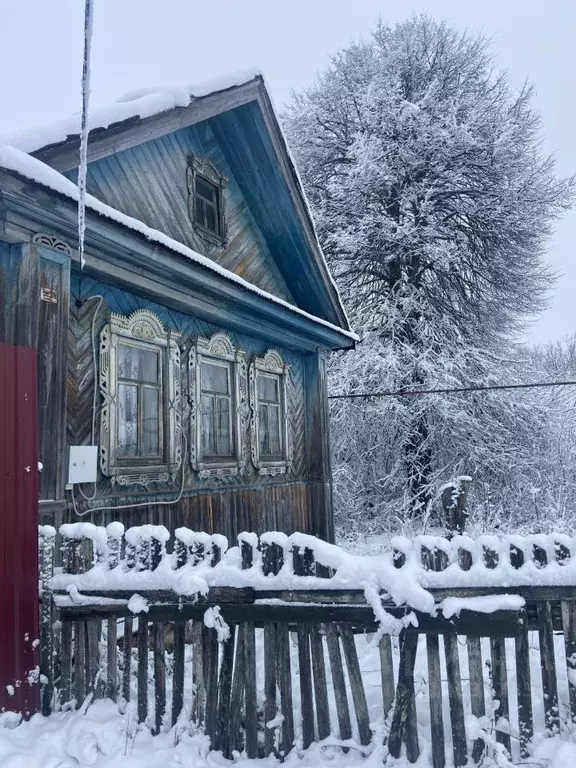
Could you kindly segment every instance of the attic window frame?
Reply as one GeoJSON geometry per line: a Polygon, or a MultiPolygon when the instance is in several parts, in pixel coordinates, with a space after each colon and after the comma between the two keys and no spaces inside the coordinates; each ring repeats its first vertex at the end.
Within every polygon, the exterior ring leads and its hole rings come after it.
{"type": "Polygon", "coordinates": [[[191,154],[188,158],[187,176],[188,196],[188,205],[189,215],[195,230],[203,239],[214,245],[225,247],[227,243],[227,222],[224,190],[227,183],[227,178],[217,170],[209,160],[200,158],[191,154]],[[196,201],[197,197],[196,182],[197,177],[215,189],[216,203],[217,233],[206,227],[196,217],[196,201]]]}

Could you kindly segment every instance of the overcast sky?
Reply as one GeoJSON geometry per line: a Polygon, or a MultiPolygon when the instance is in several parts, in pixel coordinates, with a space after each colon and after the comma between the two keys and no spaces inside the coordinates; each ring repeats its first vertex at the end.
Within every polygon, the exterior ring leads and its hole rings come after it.
{"type": "MultiPolygon", "coordinates": [[[[546,148],[556,156],[561,174],[576,173],[576,0],[405,0],[401,3],[379,0],[95,0],[92,79],[92,104],[99,105],[112,101],[123,93],[139,87],[188,83],[255,66],[263,70],[278,108],[289,97],[291,89],[307,85],[331,54],[354,38],[366,37],[379,16],[390,23],[407,17],[413,12],[426,12],[473,31],[481,30],[492,38],[496,64],[508,70],[515,86],[528,77],[536,87],[536,105],[542,114],[546,148]]],[[[0,0],[0,73],[0,133],[48,121],[78,110],[80,101],[79,77],[81,68],[83,13],[83,0],[0,0]]],[[[535,341],[555,340],[576,330],[576,212],[570,212],[558,225],[549,245],[549,261],[562,273],[553,295],[551,308],[534,324],[529,337],[535,341]]]]}

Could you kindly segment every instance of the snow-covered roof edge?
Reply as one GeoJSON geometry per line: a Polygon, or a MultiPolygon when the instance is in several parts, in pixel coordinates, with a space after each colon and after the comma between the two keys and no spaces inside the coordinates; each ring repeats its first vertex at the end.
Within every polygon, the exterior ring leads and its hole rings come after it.
{"type": "Polygon", "coordinates": [[[300,173],[281,122],[278,110],[277,110],[269,88],[267,87],[265,78],[262,73],[260,76],[264,85],[265,91],[267,96],[278,127],[283,145],[290,164],[311,226],[313,238],[317,244],[320,257],[329,281],[335,292],[337,301],[341,310],[348,328],[352,330],[352,325],[348,316],[341,294],[329,268],[321,246],[317,231],[312,208],[308,199],[300,173]]]}
{"type": "MultiPolygon", "coordinates": [[[[125,94],[111,104],[91,110],[88,121],[90,131],[97,129],[105,129],[114,124],[138,117],[144,119],[168,111],[177,107],[187,107],[195,99],[243,85],[263,76],[258,69],[249,69],[226,76],[198,83],[175,87],[140,89],[125,94]]],[[[81,116],[78,112],[45,125],[23,130],[13,131],[0,136],[0,144],[4,144],[28,153],[36,152],[46,147],[65,142],[69,137],[79,135],[80,131],[81,116]]]]}
{"type": "MultiPolygon", "coordinates": [[[[148,239],[184,256],[248,290],[293,312],[317,324],[324,326],[355,341],[360,338],[356,334],[309,313],[290,303],[263,290],[174,239],[134,218],[126,215],[90,195],[86,195],[85,203],[87,208],[143,235],[148,239]]],[[[19,149],[6,145],[0,145],[0,168],[15,172],[24,177],[78,202],[78,188],[74,183],[46,164],[19,149]]]]}

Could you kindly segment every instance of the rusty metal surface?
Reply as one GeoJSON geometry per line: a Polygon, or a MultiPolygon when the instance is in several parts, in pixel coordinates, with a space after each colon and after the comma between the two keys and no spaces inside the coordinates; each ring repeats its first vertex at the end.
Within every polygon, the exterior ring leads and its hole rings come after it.
{"type": "Polygon", "coordinates": [[[36,349],[29,347],[0,344],[0,582],[2,586],[0,593],[0,709],[16,711],[26,714],[39,711],[39,687],[37,683],[30,684],[38,664],[37,638],[39,629],[37,524],[38,520],[37,422],[37,370],[36,349]]]}

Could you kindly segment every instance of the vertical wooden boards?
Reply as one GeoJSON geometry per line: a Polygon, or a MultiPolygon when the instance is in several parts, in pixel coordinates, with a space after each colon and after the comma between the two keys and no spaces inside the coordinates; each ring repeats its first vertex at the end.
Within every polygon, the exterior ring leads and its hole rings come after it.
{"type": "Polygon", "coordinates": [[[218,700],[218,677],[219,645],[216,632],[213,628],[203,627],[204,654],[204,664],[205,686],[206,695],[205,699],[206,725],[206,732],[210,737],[213,746],[216,732],[218,700]]]}
{"type": "Polygon", "coordinates": [[[324,651],[322,636],[318,625],[312,625],[310,636],[312,664],[318,733],[319,740],[323,740],[330,735],[330,720],[324,651]]]}
{"type": "Polygon", "coordinates": [[[562,617],[565,645],[565,650],[571,714],[572,723],[576,723],[576,601],[570,600],[564,600],[561,604],[562,617]]]}
{"type": "Polygon", "coordinates": [[[133,620],[132,616],[126,616],[124,620],[123,650],[122,655],[123,660],[122,683],[122,696],[126,702],[130,702],[131,688],[131,669],[132,647],[133,625],[133,620]]]}
{"type": "Polygon", "coordinates": [[[444,641],[450,708],[454,761],[455,766],[465,766],[468,760],[463,701],[458,651],[458,636],[454,633],[445,633],[444,641]]]}
{"type": "Polygon", "coordinates": [[[340,624],[339,628],[350,684],[353,701],[356,713],[360,743],[367,746],[371,742],[372,735],[366,698],[354,638],[351,627],[345,624],[340,624]]]}
{"type": "Polygon", "coordinates": [[[442,697],[441,674],[439,647],[439,635],[428,634],[426,638],[428,669],[429,704],[430,714],[431,739],[433,768],[445,768],[445,757],[444,728],[442,710],[442,697]]]}
{"type": "Polygon", "coordinates": [[[65,619],[62,623],[61,656],[60,660],[61,666],[61,703],[65,704],[71,701],[72,695],[72,636],[73,622],[65,619]]]}
{"type": "Polygon", "coordinates": [[[290,659],[289,632],[288,624],[282,622],[277,624],[277,657],[278,661],[277,670],[278,687],[280,692],[281,712],[284,718],[282,726],[282,735],[284,758],[288,755],[292,748],[294,740],[294,728],[292,694],[291,666],[290,659]]]}
{"type": "Polygon", "coordinates": [[[193,674],[194,701],[192,711],[192,719],[199,725],[203,725],[205,721],[206,689],[205,684],[205,662],[206,660],[205,655],[203,631],[204,627],[202,620],[193,620],[192,625],[193,667],[192,676],[193,674]]]}
{"type": "Polygon", "coordinates": [[[245,683],[244,666],[244,642],[245,636],[244,625],[240,624],[238,628],[234,661],[234,670],[233,674],[230,707],[231,714],[230,719],[229,742],[229,748],[230,752],[236,749],[241,751],[242,747],[242,740],[240,732],[240,724],[242,716],[242,706],[244,698],[244,687],[245,683]]]}
{"type": "MultiPolygon", "coordinates": [[[[482,657],[481,641],[480,637],[472,636],[467,636],[467,652],[468,660],[471,709],[473,715],[478,718],[484,716],[486,712],[485,703],[484,683],[482,657]]],[[[484,752],[485,744],[483,739],[479,738],[473,743],[472,754],[473,762],[478,764],[484,752]]]]}
{"type": "Polygon", "coordinates": [[[395,689],[394,688],[394,673],[392,651],[392,647],[390,635],[385,635],[381,638],[379,646],[381,671],[382,693],[383,709],[384,717],[387,718],[394,702],[395,689]]]}
{"type": "Polygon", "coordinates": [[[94,694],[96,678],[99,667],[99,639],[101,631],[101,623],[96,619],[86,619],[86,690],[87,694],[94,694]]]}
{"type": "Polygon", "coordinates": [[[305,411],[306,451],[308,478],[316,484],[315,504],[312,506],[312,495],[309,496],[309,503],[312,514],[312,533],[328,541],[334,541],[334,531],[332,497],[332,485],[330,463],[329,419],[328,408],[326,368],[326,355],[321,352],[308,355],[304,358],[305,384],[305,396],[306,400],[305,411]]]}
{"type": "Polygon", "coordinates": [[[264,751],[266,756],[274,753],[274,739],[275,733],[274,728],[267,727],[267,723],[274,720],[276,715],[276,626],[273,622],[265,622],[264,627],[264,692],[265,696],[264,709],[264,751]]]}
{"type": "Polygon", "coordinates": [[[559,732],[560,725],[554,644],[551,604],[547,601],[538,601],[537,608],[542,677],[545,711],[545,721],[547,732],[551,735],[559,732]]]}
{"type": "Polygon", "coordinates": [[[107,643],[107,659],[106,668],[107,672],[106,685],[106,696],[115,701],[117,700],[118,686],[118,672],[117,661],[118,657],[117,640],[117,617],[113,615],[107,619],[107,633],[106,637],[107,643]]]}
{"type": "Polygon", "coordinates": [[[185,639],[186,621],[175,621],[173,627],[173,679],[172,702],[172,713],[171,717],[173,726],[177,722],[183,707],[184,682],[185,660],[185,639]]]}
{"type": "Polygon", "coordinates": [[[218,709],[214,748],[222,751],[225,757],[228,757],[230,752],[230,733],[232,680],[234,661],[234,656],[236,629],[236,625],[230,624],[230,637],[223,643],[222,654],[222,660],[218,685],[218,709]]]}
{"type": "Polygon", "coordinates": [[[86,696],[86,626],[83,620],[74,621],[74,695],[76,702],[76,707],[80,708],[86,696]]]}
{"type": "Polygon", "coordinates": [[[418,634],[414,632],[409,633],[403,632],[400,636],[400,658],[396,702],[392,719],[388,743],[389,752],[391,756],[396,758],[400,757],[402,742],[405,740],[408,762],[417,762],[419,751],[416,724],[414,681],[414,669],[418,640],[418,634]]]}
{"type": "Polygon", "coordinates": [[[38,456],[43,465],[43,470],[40,476],[40,499],[51,500],[63,500],[67,469],[66,428],[67,359],[70,285],[69,286],[70,257],[37,246],[40,288],[38,342],[38,365],[39,444],[38,456]]]}
{"type": "Polygon", "coordinates": [[[155,733],[158,734],[161,730],[166,708],[166,676],[165,653],[165,636],[164,632],[165,628],[163,622],[155,622],[153,626],[152,636],[153,646],[154,682],[155,704],[155,733]]]}
{"type": "MultiPolygon", "coordinates": [[[[509,702],[507,672],[506,655],[505,638],[496,638],[492,637],[490,640],[492,681],[495,699],[499,701],[499,707],[495,713],[496,725],[501,718],[505,720],[509,723],[509,702]]],[[[509,733],[496,728],[496,738],[510,753],[511,747],[511,741],[509,733]]]]}
{"type": "Polygon", "coordinates": [[[138,722],[141,723],[145,722],[148,711],[148,622],[141,613],[138,618],[138,652],[137,675],[137,700],[138,722]]]}
{"type": "Polygon", "coordinates": [[[533,736],[533,720],[531,690],[530,652],[528,631],[525,622],[515,639],[516,682],[517,688],[518,714],[518,726],[521,758],[526,758],[530,756],[529,744],[533,736]]]}
{"type": "Polygon", "coordinates": [[[314,715],[312,681],[310,654],[310,644],[309,640],[310,630],[310,624],[302,622],[298,624],[297,630],[298,644],[299,674],[301,703],[303,748],[307,749],[314,740],[314,715]]]}
{"type": "Polygon", "coordinates": [[[246,753],[248,758],[256,758],[258,755],[258,732],[257,709],[256,670],[255,631],[254,622],[246,622],[244,626],[244,661],[245,683],[245,717],[246,739],[246,753]]]}
{"type": "Polygon", "coordinates": [[[349,740],[352,736],[352,731],[346,685],[338,636],[336,625],[327,622],[324,627],[327,642],[336,707],[339,726],[340,740],[349,740]]]}

